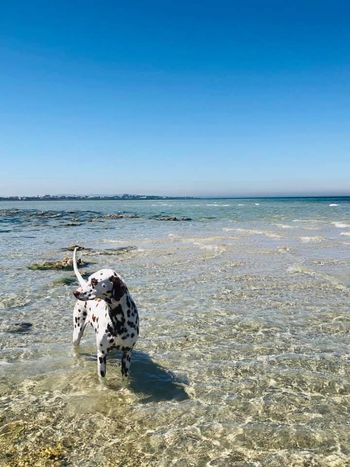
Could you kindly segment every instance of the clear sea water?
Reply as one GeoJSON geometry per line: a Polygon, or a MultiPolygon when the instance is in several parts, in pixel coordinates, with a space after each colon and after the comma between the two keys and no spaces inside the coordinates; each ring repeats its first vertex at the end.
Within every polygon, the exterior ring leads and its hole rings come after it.
{"type": "Polygon", "coordinates": [[[350,198],[324,199],[285,199],[121,201],[0,202],[0,344],[0,465],[155,466],[350,466],[350,339],[350,198]],[[92,272],[103,267],[111,267],[123,275],[140,310],[141,335],[134,353],[129,382],[121,380],[118,353],[109,355],[105,385],[97,380],[94,337],[91,330],[87,330],[78,355],[71,346],[74,285],[62,285],[60,279],[74,277],[71,271],[29,270],[30,264],[59,259],[72,253],[63,250],[74,243],[91,248],[82,258],[92,263],[84,272],[92,272]],[[192,221],[165,221],[154,219],[156,215],[188,216],[192,221]],[[137,218],[114,219],[107,216],[116,213],[138,214],[137,218]],[[136,247],[118,254],[115,249],[126,246],[136,247]]]}

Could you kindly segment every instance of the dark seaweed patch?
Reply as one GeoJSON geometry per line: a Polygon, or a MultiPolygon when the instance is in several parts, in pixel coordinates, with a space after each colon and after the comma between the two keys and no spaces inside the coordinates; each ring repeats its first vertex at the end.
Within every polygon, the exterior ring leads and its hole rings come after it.
{"type": "Polygon", "coordinates": [[[12,327],[6,331],[9,333],[27,333],[31,331],[32,327],[32,323],[28,322],[17,322],[19,323],[14,323],[12,327]]]}

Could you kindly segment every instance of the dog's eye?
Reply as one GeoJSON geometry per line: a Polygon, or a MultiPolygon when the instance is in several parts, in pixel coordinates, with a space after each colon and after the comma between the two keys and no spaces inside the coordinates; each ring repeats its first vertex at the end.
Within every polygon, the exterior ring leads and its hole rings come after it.
{"type": "Polygon", "coordinates": [[[102,287],[105,288],[107,286],[104,284],[102,284],[102,287]]]}

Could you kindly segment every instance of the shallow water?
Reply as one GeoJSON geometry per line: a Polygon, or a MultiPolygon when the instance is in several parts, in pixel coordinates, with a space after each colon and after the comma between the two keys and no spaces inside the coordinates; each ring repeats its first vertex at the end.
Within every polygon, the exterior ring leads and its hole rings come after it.
{"type": "Polygon", "coordinates": [[[0,465],[64,465],[241,466],[322,465],[341,466],[350,464],[349,414],[350,408],[349,308],[350,300],[350,199],[321,199],[275,200],[241,200],[0,202],[1,345],[0,362],[0,465]],[[87,330],[78,355],[71,346],[73,295],[74,286],[60,285],[60,279],[74,277],[71,271],[29,270],[31,264],[64,257],[72,253],[62,250],[75,243],[93,248],[82,257],[92,263],[86,270],[91,272],[103,267],[112,267],[124,276],[140,311],[141,335],[134,353],[129,382],[123,382],[120,373],[118,352],[109,356],[105,385],[97,380],[94,339],[91,331],[87,330]],[[191,221],[161,221],[153,217],[161,215],[191,217],[191,221]],[[112,220],[107,215],[120,212],[139,217],[112,220]],[[117,254],[114,250],[126,246],[137,247],[117,254]]]}

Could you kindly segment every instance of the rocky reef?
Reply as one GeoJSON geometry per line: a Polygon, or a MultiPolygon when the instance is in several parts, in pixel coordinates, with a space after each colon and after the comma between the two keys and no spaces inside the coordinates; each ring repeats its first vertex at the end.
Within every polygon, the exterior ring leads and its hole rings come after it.
{"type": "Polygon", "coordinates": [[[184,216],[176,217],[178,216],[166,215],[156,215],[151,218],[153,219],[161,221],[192,221],[192,218],[184,216]]]}
{"type": "MultiPolygon", "coordinates": [[[[45,261],[41,263],[34,263],[28,266],[29,269],[34,270],[73,270],[73,261],[71,257],[65,257],[62,259],[49,261],[45,261]]],[[[90,263],[78,258],[77,263],[80,268],[87,267],[90,263]]]]}

